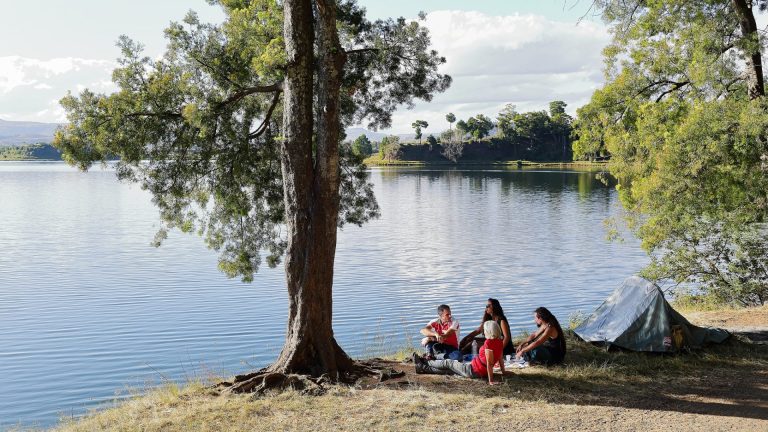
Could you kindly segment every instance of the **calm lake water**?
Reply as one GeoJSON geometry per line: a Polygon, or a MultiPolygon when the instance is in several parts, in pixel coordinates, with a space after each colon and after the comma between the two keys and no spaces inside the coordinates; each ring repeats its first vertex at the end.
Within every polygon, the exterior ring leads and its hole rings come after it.
{"type": "MultiPolygon", "coordinates": [[[[148,194],[135,185],[118,183],[112,171],[95,169],[86,175],[61,163],[24,163],[0,163],[0,380],[0,430],[13,426],[51,426],[61,417],[76,416],[167,380],[180,381],[211,374],[230,374],[264,366],[277,356],[284,333],[287,304],[283,270],[263,268],[251,285],[218,273],[216,253],[207,249],[198,236],[173,233],[159,250],[149,245],[159,224],[148,194]]],[[[545,304],[565,323],[572,312],[593,310],[623,279],[640,269],[648,260],[633,237],[620,244],[606,241],[603,220],[620,212],[616,191],[596,181],[594,173],[550,170],[457,169],[374,169],[371,174],[383,217],[360,228],[351,226],[340,232],[334,286],[334,327],[338,340],[351,355],[359,357],[383,353],[417,341],[418,329],[434,316],[437,304],[449,303],[465,332],[478,325],[487,296],[499,297],[515,334],[533,329],[531,311],[545,304]]]]}

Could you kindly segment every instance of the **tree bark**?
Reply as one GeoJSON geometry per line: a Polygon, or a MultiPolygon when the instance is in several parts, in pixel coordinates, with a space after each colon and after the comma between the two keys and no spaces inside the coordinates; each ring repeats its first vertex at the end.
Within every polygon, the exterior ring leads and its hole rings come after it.
{"type": "Polygon", "coordinates": [[[341,379],[340,374],[352,367],[353,363],[335,341],[332,328],[332,288],[339,202],[339,175],[338,142],[340,132],[338,98],[343,61],[335,26],[336,14],[334,1],[318,2],[320,19],[318,24],[319,50],[322,56],[317,83],[319,108],[316,125],[313,121],[313,87],[314,33],[312,0],[284,0],[284,34],[288,64],[285,80],[284,111],[283,118],[284,138],[281,144],[281,158],[288,237],[285,266],[289,303],[289,316],[285,342],[277,360],[268,368],[268,372],[308,374],[315,377],[328,374],[332,379],[341,379]],[[316,155],[313,159],[313,130],[317,127],[316,155]]]}
{"type": "Polygon", "coordinates": [[[732,0],[733,7],[739,19],[739,23],[743,39],[750,41],[749,46],[750,52],[746,52],[747,63],[746,68],[749,99],[754,99],[765,96],[763,72],[758,30],[752,8],[751,3],[746,0],[732,0]],[[754,40],[754,44],[750,43],[754,40]]]}

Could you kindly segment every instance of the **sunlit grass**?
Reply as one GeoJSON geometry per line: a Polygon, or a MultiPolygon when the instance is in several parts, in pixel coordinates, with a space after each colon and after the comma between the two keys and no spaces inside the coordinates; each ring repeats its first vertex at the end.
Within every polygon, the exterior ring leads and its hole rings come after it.
{"type": "MultiPolygon", "coordinates": [[[[650,414],[659,403],[672,404],[687,398],[712,401],[714,407],[729,407],[727,383],[743,380],[741,386],[763,379],[761,371],[768,370],[768,347],[737,338],[691,353],[667,355],[611,351],[582,342],[567,329],[568,354],[564,365],[549,368],[533,367],[515,371],[501,385],[492,387],[479,380],[440,376],[408,375],[396,386],[330,386],[324,396],[309,396],[293,391],[274,392],[260,397],[249,395],[218,395],[210,386],[220,378],[212,374],[200,374],[181,384],[168,382],[158,388],[132,389],[130,397],[116,400],[112,407],[95,411],[80,419],[64,418],[56,430],[66,432],[107,430],[112,431],[223,431],[280,430],[412,430],[469,429],[504,424],[512,428],[536,424],[542,429],[552,428],[605,430],[605,422],[616,420],[617,405],[627,417],[615,430],[652,429],[679,429],[679,420],[674,415],[650,414]],[[550,420],[535,423],[541,416],[550,420]]],[[[406,361],[412,352],[421,349],[413,345],[414,335],[405,334],[405,344],[394,344],[381,332],[376,330],[365,338],[373,341],[362,357],[381,357],[398,362],[406,361]]],[[[756,430],[751,417],[720,416],[723,427],[738,430],[756,430]]],[[[398,367],[411,370],[407,362],[398,367]]]]}

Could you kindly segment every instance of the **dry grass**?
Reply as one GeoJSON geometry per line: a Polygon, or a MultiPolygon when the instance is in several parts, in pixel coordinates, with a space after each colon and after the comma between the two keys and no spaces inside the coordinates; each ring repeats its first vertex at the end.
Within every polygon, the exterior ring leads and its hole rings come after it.
{"type": "MultiPolygon", "coordinates": [[[[578,341],[570,337],[567,365],[551,368],[536,367],[518,370],[500,385],[491,387],[482,381],[449,376],[415,375],[411,364],[402,362],[405,352],[395,353],[389,366],[406,371],[406,377],[381,383],[362,382],[356,387],[334,386],[323,396],[307,396],[291,390],[259,397],[247,395],[218,396],[202,383],[194,382],[183,388],[168,385],[76,421],[66,420],[55,430],[64,432],[87,431],[183,431],[324,430],[364,431],[377,430],[425,430],[493,428],[537,430],[668,431],[768,430],[768,346],[737,338],[703,351],[682,355],[650,355],[626,352],[609,352],[578,341]]],[[[763,329],[768,328],[768,308],[748,310],[708,312],[695,322],[731,316],[726,322],[759,324],[763,329]]]]}
{"type": "Polygon", "coordinates": [[[530,368],[517,371],[501,385],[492,387],[481,381],[448,376],[414,375],[410,364],[393,362],[393,366],[409,372],[404,378],[378,384],[330,388],[325,396],[315,397],[289,391],[256,398],[246,395],[217,396],[199,382],[183,388],[167,386],[77,421],[66,421],[57,430],[66,432],[103,430],[124,431],[366,430],[422,430],[482,428],[499,426],[538,430],[682,430],[768,430],[768,348],[736,341],[703,352],[677,356],[654,356],[623,352],[611,353],[571,340],[567,366],[551,368],[530,368]]]}
{"type": "Polygon", "coordinates": [[[765,328],[768,327],[768,305],[759,307],[745,308],[719,307],[703,311],[691,308],[680,308],[676,303],[675,308],[681,311],[690,321],[697,325],[723,327],[736,330],[745,329],[765,328]]]}

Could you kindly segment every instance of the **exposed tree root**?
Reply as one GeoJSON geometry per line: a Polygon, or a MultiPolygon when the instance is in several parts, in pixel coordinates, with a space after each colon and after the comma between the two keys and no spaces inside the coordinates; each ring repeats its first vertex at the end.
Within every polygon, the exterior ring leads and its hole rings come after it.
{"type": "Polygon", "coordinates": [[[386,366],[382,363],[382,359],[376,358],[358,362],[356,364],[363,372],[369,376],[378,376],[378,382],[383,382],[392,379],[399,378],[405,376],[405,372],[394,369],[386,366]]]}
{"type": "Polygon", "coordinates": [[[350,370],[339,372],[335,378],[327,374],[316,377],[300,374],[289,374],[271,371],[268,367],[252,373],[236,376],[232,382],[221,382],[215,385],[215,389],[221,393],[252,393],[261,395],[268,391],[281,391],[289,389],[298,391],[308,395],[321,395],[326,392],[328,384],[353,384],[364,377],[374,377],[380,382],[404,376],[405,372],[396,370],[384,365],[381,359],[371,359],[352,363],[350,370]]]}
{"type": "Polygon", "coordinates": [[[300,391],[305,394],[314,395],[322,395],[325,391],[323,384],[323,377],[315,378],[303,375],[291,374],[286,374],[261,370],[254,373],[236,376],[232,382],[221,382],[215,387],[223,393],[248,393],[263,394],[270,390],[277,390],[277,391],[289,389],[300,391]]]}

